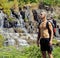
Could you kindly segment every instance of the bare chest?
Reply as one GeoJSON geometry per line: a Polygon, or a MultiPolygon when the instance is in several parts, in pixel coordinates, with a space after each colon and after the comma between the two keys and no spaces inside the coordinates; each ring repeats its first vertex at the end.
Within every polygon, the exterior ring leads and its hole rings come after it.
{"type": "Polygon", "coordinates": [[[44,23],[41,23],[39,27],[41,28],[39,29],[46,29],[46,23],[42,22],[44,23]]]}

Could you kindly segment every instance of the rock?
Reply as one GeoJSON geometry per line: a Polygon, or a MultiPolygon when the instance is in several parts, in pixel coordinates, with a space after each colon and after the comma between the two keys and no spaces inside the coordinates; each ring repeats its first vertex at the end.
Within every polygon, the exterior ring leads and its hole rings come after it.
{"type": "Polygon", "coordinates": [[[29,45],[26,40],[20,39],[18,39],[18,43],[20,47],[20,45],[23,46],[29,46],[29,45]]]}

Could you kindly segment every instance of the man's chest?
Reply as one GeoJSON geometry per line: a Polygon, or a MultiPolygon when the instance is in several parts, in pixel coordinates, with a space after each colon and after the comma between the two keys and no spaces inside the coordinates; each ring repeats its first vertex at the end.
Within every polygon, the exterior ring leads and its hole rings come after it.
{"type": "Polygon", "coordinates": [[[39,27],[41,28],[39,29],[46,29],[46,22],[42,22],[39,27]]]}

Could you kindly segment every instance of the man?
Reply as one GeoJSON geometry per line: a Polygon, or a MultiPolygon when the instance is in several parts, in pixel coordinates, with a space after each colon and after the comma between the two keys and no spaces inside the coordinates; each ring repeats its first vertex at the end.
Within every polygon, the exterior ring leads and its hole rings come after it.
{"type": "Polygon", "coordinates": [[[39,25],[39,29],[37,41],[37,43],[38,47],[40,42],[40,44],[42,53],[42,57],[45,58],[46,58],[46,50],[48,53],[49,58],[53,58],[52,53],[52,44],[53,32],[53,28],[51,23],[49,22],[48,21],[48,26],[50,30],[51,34],[51,36],[49,35],[48,28],[46,26],[47,21],[46,17],[46,13],[45,12],[41,12],[40,17],[42,21],[43,22],[39,25]]]}

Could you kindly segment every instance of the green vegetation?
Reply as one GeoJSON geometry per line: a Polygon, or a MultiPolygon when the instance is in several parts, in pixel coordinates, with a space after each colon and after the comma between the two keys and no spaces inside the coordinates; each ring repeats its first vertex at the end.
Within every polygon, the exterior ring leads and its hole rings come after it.
{"type": "Polygon", "coordinates": [[[27,22],[28,22],[28,19],[25,18],[24,21],[27,22]]]}
{"type": "MultiPolygon", "coordinates": [[[[4,56],[6,58],[10,58],[8,57],[13,58],[41,58],[41,53],[40,49],[36,46],[33,46],[29,47],[24,47],[22,51],[21,49],[23,48],[19,48],[19,50],[18,50],[14,47],[6,47],[0,48],[0,58],[2,58],[4,56]]],[[[59,58],[60,56],[60,47],[55,47],[53,51],[53,54],[54,58],[59,58]]],[[[47,57],[48,57],[48,56],[47,55],[47,57]]]]}
{"type": "Polygon", "coordinates": [[[3,47],[4,42],[4,38],[0,33],[0,47],[3,47]]]}
{"type": "Polygon", "coordinates": [[[0,3],[0,8],[2,9],[3,7],[3,11],[7,14],[9,15],[10,13],[10,6],[7,0],[1,0],[0,3]]]}
{"type": "Polygon", "coordinates": [[[40,0],[43,2],[52,6],[60,6],[60,0],[40,0]]]}
{"type": "Polygon", "coordinates": [[[60,14],[58,17],[59,21],[60,19],[60,14]]]}
{"type": "Polygon", "coordinates": [[[60,58],[60,52],[59,54],[60,50],[60,47],[55,47],[53,52],[54,58],[60,58]]]}
{"type": "Polygon", "coordinates": [[[8,18],[9,23],[10,22],[14,22],[15,20],[15,18],[8,18]]]}
{"type": "Polygon", "coordinates": [[[0,9],[4,8],[3,9],[3,11],[7,14],[9,15],[10,13],[10,8],[14,8],[14,3],[17,5],[18,4],[20,6],[18,7],[23,7],[24,5],[34,3],[38,3],[43,2],[52,6],[60,6],[60,0],[1,0],[0,3],[0,9]],[[16,1],[17,3],[13,2],[16,1]]]}
{"type": "Polygon", "coordinates": [[[58,42],[57,39],[53,39],[53,42],[52,42],[55,46],[58,42]]]}

